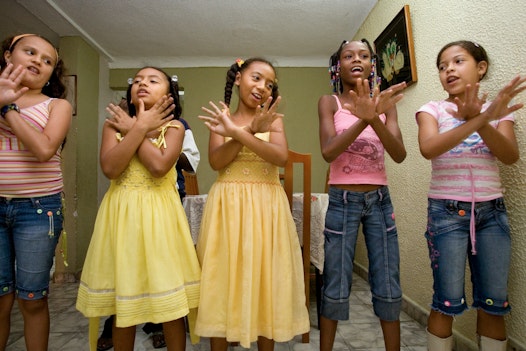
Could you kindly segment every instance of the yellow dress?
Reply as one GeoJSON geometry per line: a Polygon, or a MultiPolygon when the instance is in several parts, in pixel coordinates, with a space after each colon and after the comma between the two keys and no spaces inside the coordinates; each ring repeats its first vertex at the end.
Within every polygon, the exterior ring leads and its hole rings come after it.
{"type": "MultiPolygon", "coordinates": [[[[196,327],[196,335],[211,337],[226,337],[228,341],[238,341],[246,349],[259,335],[282,343],[311,329],[305,301],[302,260],[300,244],[286,195],[280,183],[278,167],[265,161],[244,146],[234,161],[219,172],[218,177],[209,192],[203,215],[197,247],[198,257],[202,266],[201,291],[196,327]]],[[[269,133],[256,135],[263,140],[268,140],[269,133]]]]}
{"type": "Polygon", "coordinates": [[[198,307],[200,288],[200,268],[188,224],[175,183],[176,177],[174,168],[161,178],[153,178],[135,155],[128,167],[118,179],[113,180],[100,205],[81,277],[76,306],[86,317],[95,317],[116,315],[116,326],[125,327],[149,322],[160,323],[178,319],[188,314],[190,310],[198,307]]]}

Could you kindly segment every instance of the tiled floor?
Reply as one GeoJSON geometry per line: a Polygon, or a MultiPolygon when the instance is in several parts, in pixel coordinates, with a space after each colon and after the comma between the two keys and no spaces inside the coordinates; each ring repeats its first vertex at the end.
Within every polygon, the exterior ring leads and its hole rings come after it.
{"type": "MultiPolygon", "coordinates": [[[[382,333],[378,319],[373,315],[371,300],[371,296],[367,282],[355,274],[352,295],[350,301],[351,320],[339,322],[334,351],[373,351],[384,350],[382,333]]],[[[74,308],[78,283],[52,283],[50,296],[51,332],[49,346],[49,351],[81,351],[88,350],[88,321],[74,308]]],[[[426,351],[426,339],[425,328],[402,312],[401,319],[401,334],[402,350],[409,351],[426,351]]],[[[315,351],[319,349],[319,332],[317,325],[315,296],[313,291],[311,301],[311,331],[309,344],[302,344],[300,336],[286,343],[276,343],[275,351],[315,351]]],[[[20,314],[15,306],[12,315],[11,335],[8,342],[7,351],[21,351],[25,350],[23,335],[23,325],[20,314]]],[[[135,351],[146,351],[157,350],[152,347],[151,338],[143,333],[141,328],[137,328],[135,351]]],[[[201,342],[193,346],[188,338],[186,351],[210,351],[208,339],[201,337],[201,342]]],[[[242,351],[242,347],[231,347],[232,351],[242,351]]],[[[254,343],[250,350],[258,350],[254,343]]]]}

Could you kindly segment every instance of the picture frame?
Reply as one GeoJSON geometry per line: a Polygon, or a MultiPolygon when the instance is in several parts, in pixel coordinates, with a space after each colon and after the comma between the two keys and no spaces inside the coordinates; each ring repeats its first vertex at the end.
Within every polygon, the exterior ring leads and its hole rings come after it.
{"type": "Polygon", "coordinates": [[[66,87],[66,100],[68,100],[72,106],[73,110],[72,111],[72,115],[75,116],[77,115],[77,75],[66,75],[64,78],[64,83],[66,87]]]}
{"type": "Polygon", "coordinates": [[[391,86],[405,81],[408,87],[417,81],[417,74],[413,40],[409,5],[405,5],[401,10],[374,41],[375,49],[378,56],[377,73],[381,78],[380,90],[385,90],[391,86]]]}

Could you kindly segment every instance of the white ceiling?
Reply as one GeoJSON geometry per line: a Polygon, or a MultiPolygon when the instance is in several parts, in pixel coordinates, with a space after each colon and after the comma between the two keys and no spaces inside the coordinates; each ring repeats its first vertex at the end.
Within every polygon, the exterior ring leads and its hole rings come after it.
{"type": "Polygon", "coordinates": [[[101,52],[108,59],[110,68],[127,68],[147,65],[188,67],[229,65],[237,57],[264,56],[279,66],[327,66],[329,57],[343,40],[352,38],[378,0],[270,0],[266,1],[246,0],[64,0],[1,0],[15,2],[44,23],[59,36],[80,36],[101,52]]]}

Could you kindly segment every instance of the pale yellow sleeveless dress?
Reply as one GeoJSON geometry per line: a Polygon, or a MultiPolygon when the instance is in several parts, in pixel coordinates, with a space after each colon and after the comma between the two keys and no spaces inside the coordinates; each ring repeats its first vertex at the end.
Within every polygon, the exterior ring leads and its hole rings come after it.
{"type": "Polygon", "coordinates": [[[116,315],[116,326],[126,327],[147,322],[160,323],[178,319],[188,314],[190,309],[198,307],[200,287],[200,269],[185,213],[175,185],[176,176],[174,167],[162,178],[153,178],[135,155],[128,167],[118,179],[112,180],[110,186],[101,203],[97,216],[93,233],[82,272],[76,308],[87,317],[95,317],[116,315]]]}
{"type": "MultiPolygon", "coordinates": [[[[305,301],[302,260],[300,244],[286,195],[280,183],[278,167],[265,161],[244,146],[232,163],[220,171],[217,180],[210,189],[204,211],[197,246],[198,256],[202,266],[201,294],[196,327],[196,334],[209,337],[226,337],[228,341],[238,341],[246,349],[259,335],[282,343],[310,330],[310,323],[305,301]]],[[[269,133],[257,134],[262,140],[268,140],[269,133]]]]}

